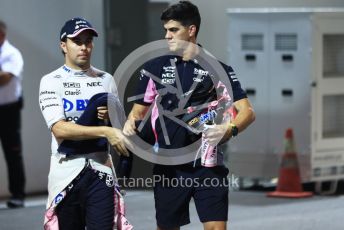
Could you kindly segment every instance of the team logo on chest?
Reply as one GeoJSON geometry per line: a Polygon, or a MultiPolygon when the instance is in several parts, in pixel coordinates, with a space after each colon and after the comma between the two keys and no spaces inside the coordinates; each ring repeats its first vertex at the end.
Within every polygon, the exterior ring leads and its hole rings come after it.
{"type": "Polygon", "coordinates": [[[74,82],[64,82],[63,84],[64,88],[80,88],[80,83],[74,82]]]}
{"type": "Polygon", "coordinates": [[[175,83],[175,68],[176,70],[175,66],[164,66],[163,69],[162,76],[161,74],[162,80],[162,84],[170,84],[170,85],[175,83]]]}
{"type": "Polygon", "coordinates": [[[202,82],[204,79],[204,77],[209,75],[209,72],[202,69],[200,69],[194,68],[194,75],[198,75],[194,77],[193,80],[197,82],[202,82]]]}
{"type": "Polygon", "coordinates": [[[84,111],[85,110],[87,105],[88,105],[89,100],[87,99],[81,99],[69,100],[65,98],[63,98],[64,110],[66,112],[68,112],[72,110],[80,111],[84,111]]]}

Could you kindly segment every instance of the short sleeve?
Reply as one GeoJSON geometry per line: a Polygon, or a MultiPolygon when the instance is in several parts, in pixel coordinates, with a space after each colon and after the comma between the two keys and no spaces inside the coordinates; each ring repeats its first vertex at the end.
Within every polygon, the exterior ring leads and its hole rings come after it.
{"type": "Polygon", "coordinates": [[[117,98],[118,96],[118,91],[116,83],[113,77],[111,75],[110,80],[108,92],[114,94],[117,98]]]}
{"type": "Polygon", "coordinates": [[[147,65],[142,69],[141,69],[136,89],[135,93],[137,98],[138,99],[134,102],[136,103],[144,105],[149,105],[153,103],[158,93],[154,81],[150,78],[148,76],[153,73],[151,73],[147,65]]]}
{"type": "Polygon", "coordinates": [[[23,70],[23,66],[24,64],[23,59],[21,53],[17,50],[13,50],[9,55],[5,57],[1,64],[1,70],[5,72],[8,72],[12,74],[17,77],[21,77],[21,74],[23,70]]]}
{"type": "Polygon", "coordinates": [[[228,66],[224,66],[225,69],[230,81],[232,87],[233,97],[234,97],[234,101],[237,101],[244,98],[247,98],[246,92],[242,89],[241,84],[237,77],[235,72],[232,67],[228,66]]]}
{"type": "Polygon", "coordinates": [[[59,90],[61,84],[58,78],[47,76],[46,76],[41,79],[39,93],[39,103],[41,111],[48,127],[50,129],[57,121],[65,119],[63,103],[62,97],[61,96],[59,90]]]}

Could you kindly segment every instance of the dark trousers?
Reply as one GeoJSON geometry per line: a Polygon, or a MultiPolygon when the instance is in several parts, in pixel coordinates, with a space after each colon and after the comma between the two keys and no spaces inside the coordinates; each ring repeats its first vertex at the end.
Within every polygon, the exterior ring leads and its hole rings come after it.
{"type": "Polygon", "coordinates": [[[20,101],[18,102],[0,106],[0,138],[6,161],[7,165],[9,186],[9,190],[14,198],[24,198],[25,194],[24,192],[25,186],[25,177],[23,159],[22,153],[21,130],[21,116],[22,102],[20,101]]]}
{"type": "Polygon", "coordinates": [[[106,176],[103,176],[101,180],[99,177],[99,172],[97,173],[91,168],[87,167],[80,177],[73,185],[73,186],[66,196],[56,208],[56,213],[58,217],[59,229],[64,230],[84,230],[86,225],[87,230],[112,230],[114,218],[114,190],[113,185],[109,187],[104,180],[106,176]]]}
{"type": "Polygon", "coordinates": [[[129,152],[129,157],[121,155],[119,158],[118,165],[117,163],[116,170],[117,176],[120,178],[129,178],[131,174],[133,161],[133,153],[131,152],[129,152]]]}

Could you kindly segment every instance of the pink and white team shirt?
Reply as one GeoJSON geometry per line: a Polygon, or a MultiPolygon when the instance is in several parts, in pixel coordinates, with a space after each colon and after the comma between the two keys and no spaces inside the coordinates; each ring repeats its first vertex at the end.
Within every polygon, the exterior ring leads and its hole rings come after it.
{"type": "MultiPolygon", "coordinates": [[[[113,77],[109,74],[92,67],[85,71],[74,70],[64,65],[58,69],[46,75],[41,79],[39,95],[39,104],[46,123],[50,130],[57,121],[64,120],[74,122],[81,116],[87,105],[91,97],[96,94],[105,92],[114,94],[115,97],[118,97],[117,89],[113,77]]],[[[65,189],[82,170],[85,166],[86,158],[88,158],[91,167],[99,171],[115,176],[112,169],[101,164],[107,160],[108,156],[107,152],[101,152],[79,155],[71,159],[63,159],[64,154],[58,152],[58,145],[61,140],[57,140],[52,133],[52,138],[51,149],[52,153],[51,157],[48,187],[49,194],[47,204],[47,209],[45,214],[44,229],[51,230],[58,230],[58,222],[57,217],[54,212],[56,205],[63,199],[66,194],[65,189]]],[[[132,226],[125,217],[125,211],[123,198],[119,191],[118,185],[115,184],[114,203],[115,212],[114,221],[114,229],[131,230],[132,226]]]]}
{"type": "MultiPolygon", "coordinates": [[[[64,65],[58,69],[46,75],[41,79],[39,95],[39,105],[49,130],[57,122],[61,120],[72,121],[76,121],[81,115],[85,109],[90,98],[95,94],[105,92],[112,93],[117,97],[117,89],[113,77],[109,74],[92,67],[85,71],[74,70],[64,65]]],[[[65,156],[57,151],[59,142],[52,133],[51,153],[52,152],[51,158],[48,187],[49,194],[47,206],[51,204],[53,200],[81,171],[85,165],[85,157],[89,158],[92,168],[104,172],[108,174],[112,174],[111,168],[105,166],[100,162],[105,162],[107,157],[107,153],[92,153],[79,156],[70,160],[61,160],[65,156]]]]}

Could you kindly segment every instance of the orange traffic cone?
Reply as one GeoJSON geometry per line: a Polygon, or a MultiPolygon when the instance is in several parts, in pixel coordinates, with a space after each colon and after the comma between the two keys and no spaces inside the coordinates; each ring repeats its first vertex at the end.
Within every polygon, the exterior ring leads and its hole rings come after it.
{"type": "Polygon", "coordinates": [[[277,188],[274,192],[267,193],[267,196],[272,197],[300,198],[313,196],[313,192],[303,192],[298,164],[293,137],[293,132],[291,128],[286,130],[285,139],[285,152],[282,157],[277,188]]]}

